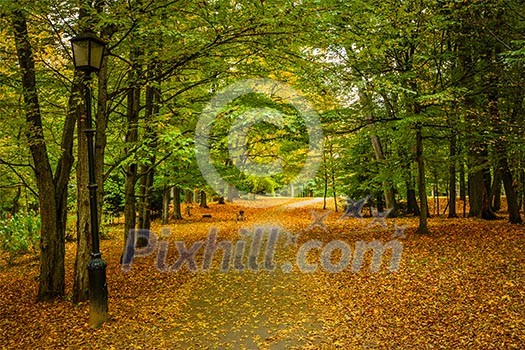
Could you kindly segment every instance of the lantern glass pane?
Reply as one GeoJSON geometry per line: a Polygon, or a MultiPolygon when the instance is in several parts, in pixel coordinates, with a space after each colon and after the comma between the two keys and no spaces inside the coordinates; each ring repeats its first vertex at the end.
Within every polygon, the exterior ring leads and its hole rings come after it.
{"type": "Polygon", "coordinates": [[[88,48],[89,46],[89,42],[87,41],[77,41],[72,43],[74,59],[74,62],[76,67],[80,67],[87,66],[89,63],[89,52],[88,48]]]}
{"type": "Polygon", "coordinates": [[[104,50],[104,46],[99,43],[95,41],[91,41],[91,65],[95,70],[99,70],[101,66],[104,50]]]}

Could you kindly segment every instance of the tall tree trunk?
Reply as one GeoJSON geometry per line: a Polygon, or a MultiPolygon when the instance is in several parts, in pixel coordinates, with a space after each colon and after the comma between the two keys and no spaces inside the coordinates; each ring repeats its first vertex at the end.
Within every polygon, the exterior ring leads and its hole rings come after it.
{"type": "MultiPolygon", "coordinates": [[[[483,170],[473,170],[469,175],[469,202],[470,208],[468,216],[471,217],[478,217],[489,220],[496,218],[490,207],[490,202],[489,193],[490,183],[487,187],[487,178],[483,170]]],[[[471,152],[471,158],[475,159],[483,157],[475,152],[471,152]]]]}
{"type": "Polygon", "coordinates": [[[334,162],[332,145],[331,143],[329,147],[330,163],[331,180],[333,195],[335,210],[335,212],[338,212],[337,194],[336,183],[335,169],[334,162]]]}
{"type": "Polygon", "coordinates": [[[138,210],[137,227],[140,229],[144,229],[145,224],[144,223],[146,214],[149,210],[149,203],[146,203],[149,201],[147,191],[148,169],[147,165],[140,166],[139,172],[142,176],[140,177],[139,184],[139,192],[137,198],[138,198],[137,205],[138,210]]]}
{"type": "Polygon", "coordinates": [[[407,191],[407,214],[413,214],[417,216],[419,216],[420,211],[419,208],[416,197],[415,185],[414,182],[411,166],[409,165],[405,168],[408,173],[405,183],[407,191]]]}
{"type": "Polygon", "coordinates": [[[497,167],[494,172],[494,178],[491,190],[491,206],[493,211],[496,212],[500,210],[501,208],[501,200],[502,180],[501,173],[497,167]]]}
{"type": "MultiPolygon", "coordinates": [[[[87,265],[90,259],[91,245],[90,209],[89,202],[87,159],[87,139],[84,134],[85,126],[85,105],[79,104],[80,109],[77,113],[79,117],[78,122],[77,141],[78,145],[77,178],[77,246],[74,270],[72,299],[74,303],[88,300],[88,274],[87,265]]],[[[104,56],[101,67],[98,73],[97,86],[98,85],[96,119],[95,148],[95,178],[97,186],[97,206],[99,227],[101,227],[103,211],[102,210],[104,198],[104,158],[106,143],[106,132],[108,119],[107,110],[108,97],[107,86],[107,70],[108,58],[104,56]]],[[[101,37],[107,40],[115,30],[109,26],[104,26],[101,32],[101,37]]],[[[98,13],[104,12],[104,1],[97,0],[94,5],[98,13]]],[[[73,98],[83,99],[82,87],[80,83],[73,91],[79,90],[73,98]]],[[[88,15],[85,9],[81,8],[79,17],[82,19],[88,15]]]]}
{"type": "Polygon", "coordinates": [[[452,129],[450,137],[450,141],[449,156],[450,154],[449,165],[449,209],[448,218],[457,218],[456,207],[456,199],[457,195],[456,188],[456,130],[452,129]]]}
{"type": "MultiPolygon", "coordinates": [[[[125,142],[127,146],[126,152],[131,152],[134,145],[138,140],[138,127],[140,104],[140,86],[138,80],[140,72],[140,65],[138,61],[142,53],[142,49],[134,48],[131,51],[131,61],[133,65],[129,74],[129,81],[131,86],[128,93],[127,100],[127,130],[125,138],[125,142]]],[[[124,214],[125,218],[124,233],[124,244],[126,244],[128,235],[130,230],[136,228],[136,206],[135,187],[137,179],[137,163],[131,162],[126,166],[125,173],[124,199],[125,201],[124,214]]]]}
{"type": "Polygon", "coordinates": [[[525,213],[525,169],[524,171],[523,169],[519,171],[520,182],[521,186],[520,206],[525,213]]]}
{"type": "MultiPolygon", "coordinates": [[[[95,177],[97,185],[97,196],[99,227],[101,226],[103,215],[104,192],[105,172],[104,166],[105,152],[107,142],[106,131],[109,117],[108,112],[108,59],[106,55],[103,60],[101,68],[98,73],[98,81],[97,79],[98,92],[96,118],[95,151],[95,177]]],[[[102,38],[107,40],[114,30],[109,28],[102,28],[102,38]]]]}
{"type": "Polygon", "coordinates": [[[418,125],[416,129],[416,161],[418,168],[418,173],[417,180],[420,203],[421,208],[420,209],[419,222],[418,233],[423,234],[429,233],[427,224],[428,206],[426,188],[425,174],[423,154],[423,139],[420,125],[418,125]]]}
{"type": "MultiPolygon", "coordinates": [[[[152,151],[148,164],[141,167],[140,176],[140,185],[139,189],[140,193],[139,198],[140,198],[138,228],[149,230],[151,225],[151,193],[153,188],[155,168],[154,165],[156,161],[155,151],[157,147],[157,134],[152,125],[153,123],[153,117],[157,115],[159,111],[160,95],[160,91],[154,86],[150,85],[146,87],[145,116],[145,129],[144,136],[149,147],[152,151]]],[[[157,66],[153,63],[149,68],[149,72],[155,72],[157,66]]],[[[142,244],[148,244],[145,240],[142,244]]]]}
{"type": "Polygon", "coordinates": [[[182,219],[181,208],[181,191],[180,187],[174,185],[173,190],[173,199],[174,213],[173,218],[176,220],[180,220],[182,219]]]}
{"type": "MultiPolygon", "coordinates": [[[[153,185],[154,168],[147,168],[141,177],[139,195],[140,200],[138,216],[138,228],[140,229],[149,230],[151,227],[151,192],[153,185]]],[[[141,248],[148,246],[148,238],[144,237],[138,237],[136,243],[136,247],[141,248]]],[[[153,159],[154,162],[154,156],[153,159]]]]}
{"type": "Polygon", "coordinates": [[[198,189],[194,189],[193,193],[193,197],[195,201],[195,202],[200,204],[200,190],[198,189]]]}
{"type": "Polygon", "coordinates": [[[509,215],[509,222],[516,224],[523,223],[520,215],[516,190],[513,185],[514,185],[511,171],[508,163],[507,154],[507,141],[501,126],[502,122],[499,110],[497,86],[498,86],[498,73],[492,72],[490,76],[490,87],[488,90],[488,96],[489,110],[493,124],[494,124],[497,137],[495,145],[495,149],[498,162],[498,166],[497,173],[501,175],[505,191],[509,215]]]}
{"type": "Polygon", "coordinates": [[[193,200],[193,192],[191,190],[187,189],[185,191],[185,203],[188,204],[192,204],[193,200]]]}
{"type": "MultiPolygon", "coordinates": [[[[88,300],[89,295],[88,286],[88,273],[87,266],[90,259],[90,254],[92,246],[90,216],[90,196],[88,188],[89,179],[88,176],[88,164],[87,155],[88,149],[87,142],[87,138],[84,131],[87,129],[85,105],[78,116],[77,139],[77,164],[76,168],[77,190],[77,204],[76,243],[77,243],[73,282],[73,292],[72,301],[76,303],[88,300]]],[[[82,99],[81,95],[75,98],[82,99]]]]}
{"type": "MultiPolygon", "coordinates": [[[[481,119],[477,110],[477,103],[472,92],[468,92],[464,97],[465,118],[466,126],[471,129],[466,135],[466,139],[468,174],[468,182],[469,202],[470,208],[468,217],[478,217],[486,219],[494,219],[495,216],[491,209],[490,202],[490,171],[489,167],[487,142],[484,133],[486,125],[481,119]]],[[[459,69],[465,72],[476,71],[475,62],[472,57],[471,48],[471,43],[460,42],[458,51],[459,53],[459,69]]],[[[466,89],[471,89],[477,84],[473,79],[473,74],[465,75],[462,83],[466,89]]],[[[467,24],[464,28],[465,34],[470,34],[474,29],[467,24]]]]}
{"type": "Polygon", "coordinates": [[[467,189],[465,171],[465,165],[463,159],[463,157],[460,158],[459,169],[459,186],[460,192],[459,196],[461,201],[466,202],[467,193],[467,189]]]}
{"type": "Polygon", "coordinates": [[[168,224],[169,218],[169,207],[170,193],[170,189],[165,185],[164,184],[163,193],[163,201],[162,220],[162,224],[164,225],[168,224]]]}
{"type": "MultiPolygon", "coordinates": [[[[469,200],[470,209],[468,217],[478,217],[486,219],[495,219],[495,216],[491,209],[489,194],[491,185],[490,176],[490,170],[488,167],[488,153],[486,143],[482,141],[475,135],[469,135],[468,146],[469,170],[468,180],[469,200]]],[[[477,117],[470,112],[468,112],[467,120],[471,123],[476,123],[477,117]]]]}
{"type": "Polygon", "coordinates": [[[39,197],[39,205],[41,221],[40,256],[40,268],[38,300],[46,300],[64,295],[65,287],[65,269],[64,264],[65,246],[64,242],[67,212],[67,188],[72,165],[74,160],[72,152],[74,130],[76,122],[76,108],[78,100],[70,99],[62,134],[61,147],[62,152],[60,156],[54,176],[52,170],[45,142],[37,90],[34,61],[32,50],[29,39],[25,14],[19,9],[14,9],[12,15],[12,23],[18,60],[22,78],[22,84],[27,126],[26,133],[33,162],[39,197]]]}
{"type": "Polygon", "coordinates": [[[328,173],[326,156],[324,152],[323,153],[323,162],[324,180],[324,184],[323,203],[323,210],[325,210],[327,205],[328,185],[329,178],[328,177],[328,173]]]}
{"type": "MultiPolygon", "coordinates": [[[[396,212],[396,207],[394,190],[392,184],[385,180],[382,183],[383,190],[386,206],[388,209],[392,209],[389,216],[395,216],[396,212]]],[[[365,91],[361,89],[359,93],[360,99],[361,104],[365,113],[365,117],[369,122],[373,122],[374,118],[373,108],[371,100],[368,95],[365,91]]],[[[371,141],[376,159],[382,168],[385,166],[385,159],[383,149],[379,137],[373,132],[371,132],[371,141]]]]}
{"type": "Polygon", "coordinates": [[[207,196],[205,191],[203,190],[201,190],[200,193],[200,207],[204,208],[208,208],[207,201],[207,196]]]}
{"type": "Polygon", "coordinates": [[[434,174],[434,190],[433,188],[434,196],[434,200],[435,206],[434,211],[437,215],[438,217],[440,214],[440,210],[439,195],[438,176],[436,171],[434,174]]]}
{"type": "Polygon", "coordinates": [[[507,159],[505,154],[500,154],[501,157],[499,162],[500,170],[502,173],[502,177],[503,183],[505,190],[506,196],[509,215],[509,222],[514,224],[518,224],[522,223],[522,219],[520,215],[520,209],[518,205],[518,200],[516,191],[513,185],[512,175],[509,168],[507,159]]]}

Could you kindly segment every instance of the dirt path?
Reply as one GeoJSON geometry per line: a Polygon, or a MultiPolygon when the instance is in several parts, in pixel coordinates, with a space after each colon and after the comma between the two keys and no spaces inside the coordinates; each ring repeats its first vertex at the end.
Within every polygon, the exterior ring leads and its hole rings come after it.
{"type": "MultiPolygon", "coordinates": [[[[233,269],[225,273],[212,269],[211,273],[204,273],[194,280],[190,298],[170,336],[177,339],[177,346],[183,348],[238,349],[257,349],[330,348],[331,338],[325,331],[324,316],[328,312],[325,296],[317,295],[322,288],[319,276],[301,273],[295,263],[296,250],[287,232],[280,232],[274,260],[276,267],[274,271],[237,271],[233,269]],[[292,271],[286,271],[292,265],[292,271]]],[[[284,203],[271,209],[274,215],[278,215],[288,206],[284,203]]],[[[253,237],[253,233],[246,235],[246,247],[250,247],[253,237]]],[[[269,230],[263,234],[262,250],[266,247],[269,230]]],[[[264,259],[264,253],[260,253],[258,261],[261,266],[264,259]]],[[[218,251],[215,260],[221,261],[222,252],[218,251]]]]}
{"type": "Polygon", "coordinates": [[[282,208],[287,209],[291,209],[300,208],[323,202],[324,199],[321,197],[316,197],[314,198],[301,201],[298,201],[291,203],[283,205],[282,208]]]}

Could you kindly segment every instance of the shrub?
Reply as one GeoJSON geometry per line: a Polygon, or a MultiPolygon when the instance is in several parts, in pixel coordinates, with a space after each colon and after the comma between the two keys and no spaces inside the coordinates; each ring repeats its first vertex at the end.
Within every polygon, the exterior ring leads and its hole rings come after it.
{"type": "Polygon", "coordinates": [[[16,256],[30,252],[36,253],[36,248],[40,238],[40,216],[30,213],[28,214],[17,214],[0,218],[0,249],[1,249],[9,253],[9,259],[8,263],[11,264],[16,256]]]}

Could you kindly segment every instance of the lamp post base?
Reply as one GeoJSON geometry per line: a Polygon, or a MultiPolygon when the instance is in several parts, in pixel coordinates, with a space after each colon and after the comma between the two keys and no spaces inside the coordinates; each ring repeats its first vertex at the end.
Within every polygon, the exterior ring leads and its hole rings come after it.
{"type": "Polygon", "coordinates": [[[92,258],[88,264],[89,292],[90,313],[89,320],[89,325],[96,328],[109,319],[108,312],[108,296],[106,278],[106,267],[107,265],[105,261],[101,259],[100,253],[96,254],[92,254],[92,258]]]}

